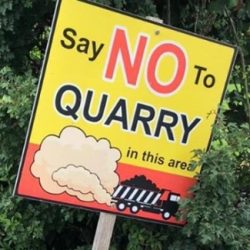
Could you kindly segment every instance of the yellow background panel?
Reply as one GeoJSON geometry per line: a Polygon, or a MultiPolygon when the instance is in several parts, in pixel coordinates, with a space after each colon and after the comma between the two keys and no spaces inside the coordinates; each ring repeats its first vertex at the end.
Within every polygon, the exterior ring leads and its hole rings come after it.
{"type": "MultiPolygon", "coordinates": [[[[38,102],[30,139],[30,143],[40,144],[45,137],[50,134],[58,135],[63,128],[70,125],[79,126],[86,134],[98,138],[107,138],[113,147],[119,148],[122,154],[121,162],[156,170],[191,177],[195,175],[197,171],[192,172],[178,168],[172,168],[168,166],[169,160],[173,159],[189,163],[192,156],[191,151],[195,149],[206,149],[210,138],[212,125],[215,119],[215,114],[221,99],[235,51],[231,47],[213,42],[148,22],[118,13],[86,3],[78,1],[64,0],[61,4],[59,13],[51,43],[51,47],[41,87],[40,97],[38,102]],[[154,48],[164,42],[172,42],[181,46],[185,51],[187,58],[187,70],[185,79],[180,89],[171,95],[167,96],[160,96],[151,91],[146,82],[147,61],[154,48]],[[103,77],[114,30],[117,25],[127,30],[128,42],[134,55],[136,43],[140,35],[146,35],[148,39],[137,88],[127,87],[120,62],[116,72],[113,82],[106,82],[103,77]],[[136,133],[124,130],[119,122],[113,122],[110,127],[104,125],[105,119],[109,114],[114,106],[121,98],[127,100],[128,127],[130,128],[133,120],[136,103],[142,103],[154,107],[155,111],[155,119],[150,123],[152,134],[157,124],[160,108],[176,112],[179,118],[178,124],[173,130],[175,138],[174,142],[169,141],[163,128],[160,138],[145,136],[140,124],[136,133]],[[82,103],[77,113],[79,117],[77,120],[59,114],[55,107],[55,97],[59,88],[65,84],[72,84],[78,87],[82,94],[82,103]],[[108,94],[109,96],[103,119],[97,123],[91,123],[85,120],[82,114],[86,94],[88,90],[93,90],[94,94],[91,109],[92,114],[97,112],[102,94],[108,94]],[[61,40],[65,39],[62,32],[67,28],[74,29],[77,33],[75,40],[77,44],[81,38],[87,39],[91,42],[87,54],[77,52],[76,46],[72,49],[65,49],[61,44],[61,40]],[[186,114],[190,122],[197,116],[202,119],[195,130],[191,132],[188,143],[184,145],[180,143],[183,133],[182,123],[179,114],[186,114]],[[217,80],[213,88],[206,88],[201,81],[197,86],[195,82],[197,71],[195,64],[204,67],[208,70],[201,73],[201,80],[207,74],[213,74],[217,80]],[[153,154],[164,157],[164,164],[151,163],[142,160],[143,151],[149,151],[153,154]],[[94,61],[88,60],[93,54],[93,40],[97,47],[104,43],[103,49],[94,61]],[[138,152],[138,159],[132,159],[126,156],[128,148],[138,152]],[[213,115],[208,116],[212,111],[213,115]]],[[[159,78],[163,81],[170,79],[176,66],[175,61],[169,57],[164,57],[160,62],[158,70],[159,78]]],[[[68,94],[63,100],[63,104],[73,104],[74,98],[68,94]]]]}

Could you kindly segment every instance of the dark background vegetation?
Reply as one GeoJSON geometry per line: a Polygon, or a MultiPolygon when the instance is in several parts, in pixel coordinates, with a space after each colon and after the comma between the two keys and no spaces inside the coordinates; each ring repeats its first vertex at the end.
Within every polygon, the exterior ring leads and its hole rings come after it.
{"type": "MultiPolygon", "coordinates": [[[[162,249],[175,250],[207,250],[211,249],[224,250],[250,249],[250,132],[250,106],[249,102],[250,60],[250,1],[236,0],[144,0],[101,0],[97,2],[142,16],[157,16],[165,21],[164,23],[238,46],[238,54],[218,120],[214,130],[214,139],[210,150],[206,153],[199,150],[195,152],[199,157],[199,164],[203,164],[203,172],[198,177],[198,184],[193,188],[194,196],[193,200],[184,200],[181,204],[182,212],[179,216],[186,218],[188,223],[184,228],[178,228],[120,218],[117,219],[110,249],[158,250],[162,249]]],[[[28,122],[36,90],[40,68],[46,45],[55,4],[55,0],[0,0],[0,249],[31,249],[80,250],[91,249],[98,216],[96,213],[25,200],[12,196],[13,189],[28,122]]]]}

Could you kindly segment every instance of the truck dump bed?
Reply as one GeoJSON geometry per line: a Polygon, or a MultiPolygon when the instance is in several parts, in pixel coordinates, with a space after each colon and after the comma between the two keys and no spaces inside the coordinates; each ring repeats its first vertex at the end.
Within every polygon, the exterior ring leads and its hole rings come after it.
{"type": "Polygon", "coordinates": [[[155,191],[142,189],[125,185],[119,185],[115,190],[115,191],[112,196],[113,199],[116,200],[122,200],[131,201],[139,203],[142,203],[150,205],[155,205],[160,198],[162,194],[160,191],[155,191]]]}

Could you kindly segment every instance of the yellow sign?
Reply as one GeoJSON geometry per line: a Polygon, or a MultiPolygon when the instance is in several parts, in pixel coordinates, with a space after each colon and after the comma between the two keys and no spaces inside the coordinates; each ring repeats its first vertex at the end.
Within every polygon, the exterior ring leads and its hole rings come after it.
{"type": "MultiPolygon", "coordinates": [[[[201,169],[191,169],[190,164],[194,149],[208,149],[212,127],[215,121],[218,106],[221,102],[235,54],[235,47],[224,44],[133,16],[129,16],[85,1],[71,0],[58,1],[55,19],[45,61],[25,152],[23,158],[16,194],[79,205],[76,201],[52,198],[53,194],[64,193],[81,201],[94,201],[101,204],[101,197],[86,195],[86,199],[72,191],[78,188],[71,186],[63,176],[75,171],[75,175],[82,175],[89,179],[91,174],[96,173],[103,187],[102,193],[108,192],[113,198],[113,203],[118,193],[118,183],[139,174],[155,183],[159,188],[167,188],[185,197],[188,188],[194,182],[193,178],[201,169]],[[94,170],[80,169],[83,164],[77,151],[85,141],[78,142],[82,138],[107,146],[116,156],[110,156],[111,169],[94,170]],[[43,190],[52,196],[39,193],[32,194],[19,187],[28,174],[39,182],[43,190]],[[49,177],[42,171],[47,171],[45,166],[47,162],[55,162],[65,169],[60,172],[52,167],[49,177]],[[112,176],[114,185],[110,188],[104,185],[100,176],[103,171],[112,176]],[[180,180],[190,180],[187,185],[181,186],[180,181],[171,185],[172,178],[180,180]],[[164,184],[154,176],[169,177],[169,184],[164,184]],[[117,179],[111,174],[115,171],[118,175],[117,179]],[[72,160],[66,160],[69,153],[72,160]],[[73,162],[78,157],[80,161],[73,162]]],[[[95,164],[101,166],[109,154],[100,145],[94,150],[87,150],[90,158],[98,158],[95,164]]],[[[159,220],[144,212],[139,217],[159,220]]],[[[137,213],[136,209],[131,207],[131,213],[137,213]]],[[[89,207],[83,202],[82,207],[89,207]]],[[[99,208],[95,205],[89,206],[93,208],[99,208]]],[[[89,190],[83,193],[94,193],[89,190]]],[[[118,211],[123,211],[122,205],[118,211]]],[[[87,159],[84,164],[88,165],[87,159]]]]}

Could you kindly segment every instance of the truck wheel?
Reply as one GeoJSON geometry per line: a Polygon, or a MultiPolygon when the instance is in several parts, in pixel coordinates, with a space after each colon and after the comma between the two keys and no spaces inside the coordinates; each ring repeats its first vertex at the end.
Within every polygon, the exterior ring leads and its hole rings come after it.
{"type": "Polygon", "coordinates": [[[120,211],[124,211],[126,208],[126,204],[122,202],[121,202],[117,204],[117,209],[120,211]]]}
{"type": "Polygon", "coordinates": [[[171,215],[168,211],[164,211],[162,214],[163,219],[167,220],[168,219],[172,216],[171,215]]]}
{"type": "Polygon", "coordinates": [[[136,205],[134,205],[131,207],[130,208],[131,213],[135,213],[133,214],[139,213],[137,212],[141,209],[136,205]]]}

